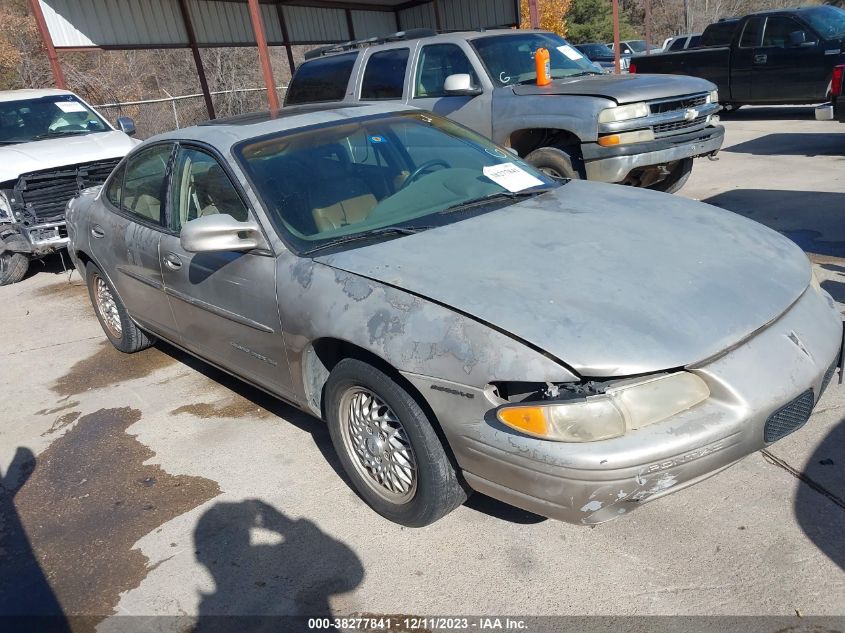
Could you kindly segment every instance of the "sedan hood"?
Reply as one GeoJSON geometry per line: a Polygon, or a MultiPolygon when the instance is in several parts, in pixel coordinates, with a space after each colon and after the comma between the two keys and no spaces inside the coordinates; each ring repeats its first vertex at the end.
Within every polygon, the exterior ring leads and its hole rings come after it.
{"type": "Polygon", "coordinates": [[[693,77],[655,74],[630,74],[628,75],[599,75],[557,80],[546,86],[538,86],[534,84],[519,85],[512,87],[516,95],[574,95],[603,97],[613,99],[619,104],[668,98],[715,90],[717,86],[703,79],[693,77]]]}
{"type": "Polygon", "coordinates": [[[64,137],[5,146],[0,146],[0,183],[16,179],[22,174],[63,166],[121,157],[125,156],[133,147],[140,143],[120,131],[106,132],[64,137]]]}
{"type": "Polygon", "coordinates": [[[316,258],[322,263],[397,287],[459,310],[552,354],[585,377],[625,376],[686,366],[718,354],[782,314],[807,288],[811,275],[808,259],[795,244],[774,231],[728,211],[678,197],[615,185],[573,181],[549,193],[479,216],[420,233],[316,258]]]}

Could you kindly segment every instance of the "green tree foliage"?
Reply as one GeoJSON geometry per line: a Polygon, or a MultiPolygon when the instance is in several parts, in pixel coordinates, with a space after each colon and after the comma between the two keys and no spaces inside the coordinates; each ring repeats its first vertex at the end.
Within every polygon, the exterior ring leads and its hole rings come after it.
{"type": "MultiPolygon", "coordinates": [[[[612,6],[610,0],[573,0],[565,17],[567,28],[567,38],[574,43],[595,42],[611,42],[613,38],[612,6]]],[[[637,31],[629,22],[624,12],[620,11],[620,40],[639,38],[637,31]]]]}

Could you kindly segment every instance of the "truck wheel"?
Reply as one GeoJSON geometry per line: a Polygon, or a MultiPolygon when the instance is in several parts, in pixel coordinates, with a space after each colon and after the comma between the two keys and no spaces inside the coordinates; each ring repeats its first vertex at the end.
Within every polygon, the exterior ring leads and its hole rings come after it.
{"type": "Polygon", "coordinates": [[[680,190],[688,180],[693,166],[693,158],[686,158],[679,161],[672,170],[669,176],[662,180],[648,187],[650,189],[667,193],[674,193],[680,190]]]}
{"type": "MultiPolygon", "coordinates": [[[[0,256],[0,286],[8,285],[19,282],[25,275],[29,267],[29,256],[24,252],[4,251],[0,256]]],[[[0,238],[0,242],[5,246],[26,246],[26,240],[20,235],[12,233],[0,238]]]]}
{"type": "Polygon", "coordinates": [[[428,417],[413,397],[400,385],[379,369],[356,359],[344,359],[332,370],[325,387],[325,413],[333,444],[345,471],[360,496],[377,512],[391,521],[410,527],[421,527],[433,523],[463,503],[467,495],[449,458],[428,417]]]}
{"type": "Polygon", "coordinates": [[[525,160],[530,164],[549,176],[556,178],[576,179],[580,179],[580,174],[573,166],[569,153],[554,147],[542,147],[530,153],[525,160]]]}
{"type": "Polygon", "coordinates": [[[127,311],[111,285],[97,266],[89,262],[86,266],[86,279],[90,297],[97,317],[107,337],[114,347],[123,353],[133,353],[149,347],[153,344],[153,339],[138,327],[131,319],[127,311]]]}

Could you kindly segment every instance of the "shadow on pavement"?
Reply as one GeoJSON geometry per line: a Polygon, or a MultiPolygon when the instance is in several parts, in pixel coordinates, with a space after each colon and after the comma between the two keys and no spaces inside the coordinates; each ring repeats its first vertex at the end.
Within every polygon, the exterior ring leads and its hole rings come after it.
{"type": "Polygon", "coordinates": [[[798,522],[810,540],[827,556],[845,571],[845,487],[845,421],[841,421],[823,440],[816,449],[801,473],[803,480],[798,487],[795,504],[795,512],[798,522]]]}
{"type": "Polygon", "coordinates": [[[777,155],[796,156],[845,156],[845,133],[837,130],[838,133],[777,133],[769,134],[723,148],[721,152],[749,154],[763,156],[777,155]]]}
{"type": "Polygon", "coordinates": [[[752,121],[793,120],[815,120],[814,106],[798,105],[792,105],[790,106],[745,106],[738,110],[722,110],[719,115],[723,120],[752,121]]]}
{"type": "Polygon", "coordinates": [[[708,198],[702,201],[734,212],[764,224],[792,239],[806,252],[835,257],[845,257],[845,223],[842,218],[845,207],[845,193],[748,189],[733,189],[708,198]]]}
{"type": "Polygon", "coordinates": [[[35,470],[36,462],[34,455],[29,449],[19,447],[4,476],[0,468],[0,615],[4,622],[3,628],[10,625],[10,630],[23,630],[31,626],[37,626],[39,630],[54,633],[69,631],[69,626],[62,609],[35,554],[14,502],[15,496],[35,470]]]}
{"type": "Polygon", "coordinates": [[[331,617],[330,596],[352,591],[364,579],[364,568],[356,553],[346,545],[323,532],[311,521],[304,519],[292,519],[259,499],[233,503],[219,502],[203,514],[194,531],[195,556],[213,576],[216,590],[212,593],[202,595],[196,632],[231,631],[232,621],[222,616],[257,616],[244,630],[285,630],[271,616],[331,617]]]}

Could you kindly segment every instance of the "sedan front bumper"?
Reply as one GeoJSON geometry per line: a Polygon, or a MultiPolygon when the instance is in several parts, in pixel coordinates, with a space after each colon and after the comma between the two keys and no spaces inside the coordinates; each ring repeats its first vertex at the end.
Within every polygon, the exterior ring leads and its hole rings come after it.
{"type": "MultiPolygon", "coordinates": [[[[470,487],[505,502],[545,516],[573,523],[595,524],[621,516],[650,501],[693,484],[716,473],[768,444],[767,438],[780,437],[800,427],[832,377],[842,340],[842,323],[830,297],[810,287],[783,316],[723,355],[686,368],[700,376],[708,385],[712,394],[706,401],[682,413],[614,439],[587,443],[566,443],[547,441],[525,436],[499,423],[492,408],[485,413],[483,422],[468,420],[469,406],[443,406],[438,400],[429,398],[470,487]]],[[[422,388],[420,377],[408,377],[422,388]]]]}
{"type": "Polygon", "coordinates": [[[612,183],[622,182],[635,169],[658,165],[663,165],[687,158],[714,154],[721,148],[724,138],[724,127],[716,124],[695,132],[664,138],[649,142],[610,147],[603,147],[595,143],[586,143],[582,145],[582,154],[584,161],[587,179],[612,183]]]}

